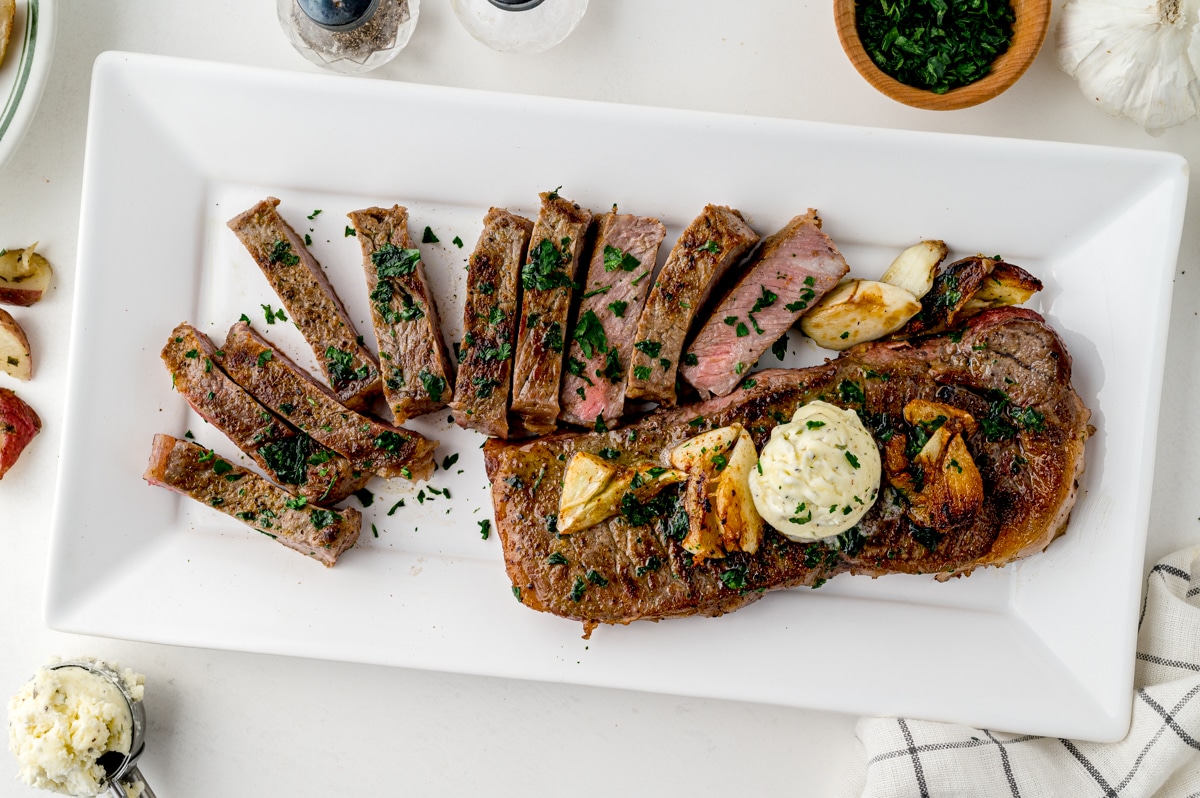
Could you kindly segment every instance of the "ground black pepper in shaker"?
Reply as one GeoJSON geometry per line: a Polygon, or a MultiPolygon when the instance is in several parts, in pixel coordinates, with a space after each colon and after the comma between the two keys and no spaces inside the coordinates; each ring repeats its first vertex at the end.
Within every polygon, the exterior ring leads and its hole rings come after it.
{"type": "Polygon", "coordinates": [[[321,67],[344,73],[359,73],[374,69],[393,59],[407,43],[416,25],[420,0],[277,0],[277,11],[280,23],[292,44],[305,58],[321,67]]]}

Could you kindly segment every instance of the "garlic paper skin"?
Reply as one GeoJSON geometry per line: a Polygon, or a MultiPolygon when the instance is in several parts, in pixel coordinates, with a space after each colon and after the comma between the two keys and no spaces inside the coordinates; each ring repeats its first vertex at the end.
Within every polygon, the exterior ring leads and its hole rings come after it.
{"type": "Polygon", "coordinates": [[[1155,135],[1196,115],[1200,109],[1200,78],[1196,72],[1200,62],[1200,43],[1197,39],[1196,0],[1067,0],[1056,32],[1059,67],[1077,79],[1084,95],[1113,116],[1127,116],[1155,135]]]}

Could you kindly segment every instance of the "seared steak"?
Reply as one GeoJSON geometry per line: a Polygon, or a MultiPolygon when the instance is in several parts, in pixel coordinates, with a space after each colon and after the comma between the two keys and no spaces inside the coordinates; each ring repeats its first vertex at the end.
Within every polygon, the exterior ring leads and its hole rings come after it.
{"type": "Polygon", "coordinates": [[[825,365],[804,369],[763,371],[728,396],[689,407],[659,411],[624,429],[605,433],[560,434],[521,444],[487,443],[485,455],[508,572],[523,604],[593,625],[697,614],[718,615],[757,600],[763,591],[802,585],[816,586],[843,571],[874,576],[890,573],[967,574],[977,567],[1004,564],[1040,551],[1064,530],[1082,470],[1089,412],[1071,386],[1071,359],[1058,335],[1033,311],[1007,308],[979,314],[960,332],[919,341],[862,344],[825,365]],[[665,465],[668,450],[697,432],[740,421],[762,449],[775,425],[789,420],[799,406],[816,398],[855,409],[880,442],[913,433],[901,417],[904,406],[919,397],[967,410],[981,423],[966,442],[985,483],[983,509],[955,529],[935,530],[916,527],[909,519],[904,498],[884,480],[878,500],[856,528],[829,543],[794,544],[768,526],[756,554],[740,552],[694,564],[678,543],[692,524],[673,486],[647,505],[629,501],[623,515],[564,538],[556,535],[555,522],[565,464],[575,452],[615,451],[617,464],[651,460],[665,465]]]}
{"type": "Polygon", "coordinates": [[[221,355],[216,356],[218,365],[262,404],[286,414],[293,424],[325,446],[347,458],[357,468],[389,479],[399,477],[415,481],[426,479],[432,472],[434,450],[438,444],[410,430],[389,426],[355,412],[338,403],[332,394],[243,322],[238,322],[230,329],[221,355]]]}
{"type": "Polygon", "coordinates": [[[372,474],[354,468],[345,458],[327,449],[268,410],[225,374],[217,362],[221,357],[208,337],[187,323],[175,328],[160,354],[172,376],[173,385],[193,409],[255,461],[271,479],[314,504],[335,504],[363,486],[372,474]]]}
{"type": "Polygon", "coordinates": [[[649,292],[658,251],[665,234],[665,227],[656,219],[616,213],[615,209],[601,218],[575,327],[569,347],[561,394],[561,420],[590,427],[599,419],[607,423],[616,421],[623,413],[628,364],[633,350],[635,329],[649,292]]]}
{"type": "Polygon", "coordinates": [[[484,219],[483,231],[470,259],[464,308],[464,336],[460,348],[460,362],[452,407],[456,423],[466,429],[473,429],[490,436],[507,438],[509,430],[507,411],[512,379],[512,351],[515,345],[517,317],[520,307],[520,269],[526,258],[533,222],[502,209],[491,208],[484,219]]]}
{"type": "Polygon", "coordinates": [[[559,396],[564,356],[564,346],[575,283],[588,230],[592,220],[591,212],[552,192],[541,193],[542,205],[531,239],[528,256],[521,273],[523,293],[513,374],[513,394],[511,410],[524,430],[536,434],[554,431],[559,413],[559,396]]]}
{"type": "Polygon", "coordinates": [[[391,209],[374,207],[348,213],[361,246],[375,336],[378,344],[384,396],[397,424],[447,405],[453,397],[453,370],[441,333],[436,305],[426,279],[420,253],[407,231],[408,209],[395,204],[391,209]]]}
{"type": "Polygon", "coordinates": [[[835,286],[850,269],[831,239],[821,231],[821,220],[811,208],[806,214],[795,217],[780,231],[765,239],[742,276],[717,306],[684,355],[680,375],[699,390],[702,399],[711,395],[726,396],[745,377],[771,345],[784,335],[805,311],[835,286]]]}
{"type": "Polygon", "coordinates": [[[655,401],[665,406],[676,404],[676,377],[683,348],[694,319],[706,302],[714,286],[731,266],[736,263],[759,241],[759,237],[749,226],[738,211],[722,206],[708,205],[684,232],[669,254],[667,261],[655,282],[638,323],[633,352],[629,361],[627,397],[655,401]]]}
{"type": "Polygon", "coordinates": [[[273,287],[291,318],[312,348],[331,387],[340,402],[352,408],[361,408],[380,391],[378,364],[373,355],[360,343],[361,339],[320,265],[307,249],[302,239],[277,212],[278,199],[270,197],[229,221],[228,225],[239,238],[273,287]]]}
{"type": "Polygon", "coordinates": [[[333,566],[341,553],[357,541],[361,525],[361,515],[357,510],[348,508],[336,511],[308,506],[304,498],[296,498],[250,471],[228,462],[201,446],[160,433],[154,437],[152,452],[144,477],[148,483],[175,491],[237,519],[288,547],[312,557],[327,567],[333,566]]]}

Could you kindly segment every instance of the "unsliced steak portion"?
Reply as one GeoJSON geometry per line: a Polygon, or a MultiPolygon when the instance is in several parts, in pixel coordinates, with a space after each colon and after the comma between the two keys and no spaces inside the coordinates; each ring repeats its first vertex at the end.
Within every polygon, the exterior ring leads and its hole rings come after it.
{"type": "Polygon", "coordinates": [[[425,438],[413,431],[384,424],[340,405],[331,393],[260,336],[245,322],[237,322],[230,330],[217,362],[234,380],[267,407],[280,407],[285,404],[292,408],[288,420],[323,445],[347,458],[357,468],[389,479],[399,477],[415,481],[426,479],[432,472],[434,451],[438,443],[425,438]]]}
{"type": "Polygon", "coordinates": [[[682,358],[681,375],[699,391],[701,398],[730,393],[771,346],[784,335],[807,309],[836,286],[850,269],[834,243],[821,229],[821,221],[815,210],[794,218],[780,231],[766,238],[735,285],[724,297],[700,330],[682,358]]]}
{"type": "Polygon", "coordinates": [[[407,208],[395,205],[389,209],[374,207],[348,213],[362,250],[373,326],[378,346],[384,396],[397,424],[447,405],[453,398],[453,369],[441,333],[436,304],[427,282],[419,250],[407,230],[407,208]]]}
{"type": "Polygon", "coordinates": [[[521,427],[527,432],[541,434],[555,430],[560,409],[559,396],[569,315],[581,258],[592,216],[591,212],[552,192],[541,193],[542,206],[531,237],[528,256],[520,274],[523,293],[515,352],[511,409],[521,427]]]}
{"type": "Polygon", "coordinates": [[[484,219],[481,235],[469,260],[464,317],[464,336],[460,348],[459,365],[454,401],[451,405],[456,423],[466,429],[473,429],[493,437],[507,438],[509,433],[507,406],[512,384],[512,352],[516,342],[517,318],[520,308],[520,271],[527,254],[533,223],[504,209],[491,208],[484,219]]]}
{"type": "Polygon", "coordinates": [[[288,547],[312,557],[327,567],[332,567],[341,553],[354,544],[360,532],[361,514],[355,509],[332,510],[308,506],[304,498],[296,498],[250,471],[228,462],[204,447],[159,433],[154,437],[151,455],[144,477],[148,483],[175,491],[237,519],[288,547]]]}
{"type": "Polygon", "coordinates": [[[736,210],[723,206],[708,205],[683,233],[673,248],[651,291],[636,329],[634,349],[629,362],[627,398],[655,401],[665,406],[674,406],[676,402],[676,378],[684,345],[695,318],[707,301],[713,288],[729,268],[740,260],[760,239],[736,210]]]}
{"type": "Polygon", "coordinates": [[[569,347],[561,394],[561,420],[590,427],[599,419],[614,427],[624,409],[625,390],[637,323],[650,290],[657,253],[665,235],[665,228],[658,219],[616,213],[615,209],[601,217],[573,336],[569,347]]]}
{"type": "Polygon", "coordinates": [[[229,228],[236,234],[267,278],[293,321],[313,350],[328,381],[339,401],[352,408],[361,408],[380,391],[378,362],[363,344],[343,305],[318,262],[306,248],[302,239],[277,212],[278,199],[269,197],[227,222],[229,228]]]}
{"type": "Polygon", "coordinates": [[[367,483],[372,473],[358,470],[346,459],[323,446],[276,415],[288,416],[295,410],[288,404],[268,410],[228,376],[217,363],[221,356],[208,337],[187,323],[175,327],[161,353],[161,358],[172,375],[172,384],[195,411],[232,441],[276,482],[314,504],[334,505],[367,483]]]}
{"type": "Polygon", "coordinates": [[[1033,311],[1005,307],[978,315],[959,333],[919,341],[864,344],[823,365],[805,369],[764,371],[755,375],[756,384],[698,405],[659,411],[624,429],[605,433],[560,434],[521,444],[488,443],[485,455],[508,573],[524,604],[591,625],[697,614],[718,615],[757,600],[763,591],[819,583],[843,571],[877,576],[886,573],[967,574],[979,566],[1001,565],[1044,549],[1065,527],[1082,469],[1089,413],[1070,384],[1071,360],[1059,336],[1033,311]],[[879,442],[914,432],[902,419],[904,405],[918,397],[970,411],[981,423],[966,442],[985,485],[980,512],[953,529],[933,530],[914,526],[906,512],[906,500],[884,479],[878,500],[855,529],[830,542],[793,543],[768,526],[756,554],[740,552],[694,564],[678,543],[692,524],[673,486],[648,505],[628,504],[625,514],[561,539],[554,528],[565,466],[575,452],[616,451],[616,464],[650,460],[666,465],[669,449],[701,431],[738,422],[746,426],[760,451],[775,425],[788,421],[800,405],[817,398],[856,410],[879,442]]]}

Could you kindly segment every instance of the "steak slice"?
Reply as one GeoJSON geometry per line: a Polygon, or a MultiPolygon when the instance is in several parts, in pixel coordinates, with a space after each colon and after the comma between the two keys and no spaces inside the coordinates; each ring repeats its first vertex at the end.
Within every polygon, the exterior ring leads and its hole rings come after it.
{"type": "Polygon", "coordinates": [[[173,385],[193,409],[250,457],[275,482],[315,504],[335,504],[366,484],[372,474],[355,469],[348,460],[326,448],[278,417],[275,413],[288,415],[290,404],[270,412],[214,364],[221,357],[208,337],[187,323],[181,323],[173,331],[161,353],[161,358],[171,373],[173,385]]]}
{"type": "Polygon", "coordinates": [[[665,235],[665,228],[658,219],[616,213],[615,209],[601,217],[574,333],[570,342],[561,394],[561,420],[590,427],[599,419],[614,427],[624,409],[625,390],[637,323],[649,293],[657,254],[665,235]]]}
{"type": "Polygon", "coordinates": [[[806,310],[833,288],[850,269],[832,240],[821,229],[821,221],[815,210],[793,218],[783,229],[765,239],[736,285],[728,292],[698,333],[682,359],[681,375],[699,391],[701,398],[728,395],[772,345],[785,334],[806,310]]]}
{"type": "Polygon", "coordinates": [[[305,498],[298,499],[250,471],[228,462],[201,446],[160,433],[154,437],[151,455],[144,477],[148,483],[175,491],[241,521],[290,548],[312,557],[327,567],[333,567],[341,553],[356,543],[360,531],[361,514],[352,508],[335,511],[321,508],[307,508],[305,498]]]}
{"type": "Polygon", "coordinates": [[[520,270],[527,254],[533,223],[504,209],[491,208],[484,219],[481,235],[469,260],[460,362],[452,407],[456,424],[466,429],[473,429],[490,436],[507,438],[509,433],[507,407],[512,385],[512,351],[516,338],[517,317],[520,307],[520,270]]]}
{"type": "Polygon", "coordinates": [[[240,385],[267,407],[290,407],[289,421],[328,448],[347,458],[359,470],[372,472],[388,479],[400,477],[414,481],[427,479],[433,469],[433,452],[438,444],[410,430],[389,426],[340,405],[331,393],[266,341],[245,322],[237,322],[231,328],[217,363],[240,385]]]}
{"type": "Polygon", "coordinates": [[[823,365],[805,369],[760,371],[755,385],[697,405],[659,411],[626,428],[605,433],[560,434],[521,444],[487,443],[485,455],[507,570],[524,604],[589,625],[727,612],[759,599],[762,591],[819,583],[836,574],[928,573],[943,579],[987,565],[998,566],[1042,550],[1064,530],[1082,471],[1089,413],[1070,384],[1071,359],[1058,335],[1033,311],[1008,308],[981,313],[960,333],[917,341],[862,344],[823,365]],[[955,529],[933,530],[916,527],[905,514],[905,500],[885,479],[876,502],[855,529],[829,542],[793,543],[768,526],[756,554],[736,552],[693,565],[679,543],[691,524],[676,486],[667,488],[650,505],[629,504],[624,515],[560,539],[554,524],[566,465],[575,452],[616,451],[616,465],[649,460],[665,465],[670,448],[703,430],[742,422],[760,451],[775,425],[788,421],[800,405],[817,398],[856,410],[880,442],[904,432],[903,407],[918,397],[967,409],[981,422],[966,442],[984,481],[983,509],[955,529]]]}
{"type": "Polygon", "coordinates": [[[543,192],[541,196],[542,206],[532,234],[527,260],[520,273],[523,292],[513,374],[513,392],[511,410],[524,430],[536,434],[554,431],[560,409],[559,398],[564,356],[564,347],[575,284],[588,229],[592,220],[591,212],[552,192],[543,192]]]}
{"type": "Polygon", "coordinates": [[[676,404],[676,378],[681,354],[695,317],[706,303],[713,288],[729,268],[736,263],[759,241],[759,237],[749,226],[738,211],[724,206],[708,205],[683,233],[673,248],[650,293],[636,330],[634,349],[629,361],[627,397],[655,401],[668,407],[676,404]]]}
{"type": "Polygon", "coordinates": [[[453,397],[453,370],[441,333],[436,304],[427,282],[419,250],[407,231],[407,208],[395,204],[391,209],[374,207],[348,213],[361,246],[374,332],[378,345],[384,396],[397,424],[448,405],[453,397]]]}
{"type": "Polygon", "coordinates": [[[373,355],[360,343],[361,339],[341,302],[320,265],[307,249],[302,239],[277,212],[278,199],[269,197],[227,222],[228,226],[239,238],[264,274],[299,330],[312,348],[328,381],[339,402],[353,408],[365,407],[369,400],[380,392],[378,363],[373,355]]]}

